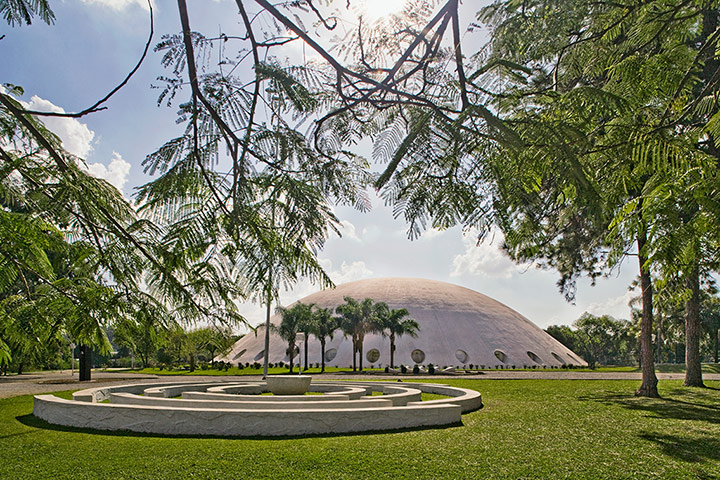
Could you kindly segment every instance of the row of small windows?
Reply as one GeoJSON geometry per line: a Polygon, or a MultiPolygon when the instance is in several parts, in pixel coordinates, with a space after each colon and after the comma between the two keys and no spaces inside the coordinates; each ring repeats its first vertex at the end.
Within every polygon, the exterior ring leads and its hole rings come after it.
{"type": "MultiPolygon", "coordinates": [[[[415,364],[421,364],[425,361],[426,355],[421,349],[414,349],[411,353],[411,358],[415,364]]],[[[366,354],[367,361],[371,363],[376,363],[380,358],[381,354],[378,349],[371,349],[366,354]]],[[[456,358],[460,364],[466,364],[469,359],[469,355],[463,349],[458,349],[455,353],[456,358]]],[[[329,362],[335,359],[337,352],[337,348],[331,348],[325,351],[325,361],[329,362]]],[[[525,353],[535,364],[543,364],[543,359],[530,350],[525,353]]],[[[505,363],[509,361],[507,354],[501,350],[495,350],[494,354],[499,361],[505,363]]],[[[561,356],[554,352],[550,352],[555,360],[563,364],[567,363],[561,356]]],[[[264,357],[264,349],[255,355],[253,361],[258,361],[264,357]]],[[[233,360],[236,361],[246,353],[246,349],[244,349],[234,356],[233,360]]],[[[574,363],[580,363],[572,354],[566,354],[574,363]]],[[[296,345],[295,354],[299,355],[299,350],[296,345]]]]}

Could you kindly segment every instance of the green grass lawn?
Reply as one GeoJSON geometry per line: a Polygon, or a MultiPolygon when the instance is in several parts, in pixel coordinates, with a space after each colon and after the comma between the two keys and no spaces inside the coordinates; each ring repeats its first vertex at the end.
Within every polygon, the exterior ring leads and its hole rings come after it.
{"type": "Polygon", "coordinates": [[[463,426],[388,433],[272,439],[247,439],[145,436],[136,434],[108,433],[51,426],[33,417],[31,395],[0,400],[0,479],[140,479],[219,478],[258,479],[426,478],[431,479],[519,479],[523,478],[574,479],[659,478],[663,479],[720,478],[720,382],[707,381],[708,389],[684,389],[678,381],[660,382],[661,400],[636,398],[632,395],[638,381],[500,380],[443,379],[444,383],[481,391],[486,408],[463,416],[463,426]]]}

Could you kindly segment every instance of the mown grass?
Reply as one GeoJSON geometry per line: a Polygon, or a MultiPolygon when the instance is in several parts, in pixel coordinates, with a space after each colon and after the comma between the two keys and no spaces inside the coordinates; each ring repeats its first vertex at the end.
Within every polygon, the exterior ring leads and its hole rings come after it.
{"type": "Polygon", "coordinates": [[[661,399],[636,398],[632,394],[639,382],[606,380],[581,381],[559,380],[481,380],[455,379],[442,382],[482,392],[486,408],[463,416],[463,426],[402,432],[272,439],[244,439],[188,437],[166,437],[92,431],[50,426],[32,416],[32,396],[23,396],[0,400],[0,479],[60,479],[175,479],[179,478],[314,479],[399,478],[428,479],[480,478],[495,479],[624,479],[659,478],[667,479],[712,478],[720,477],[720,382],[707,381],[708,389],[682,388],[679,381],[660,382],[661,399]]]}

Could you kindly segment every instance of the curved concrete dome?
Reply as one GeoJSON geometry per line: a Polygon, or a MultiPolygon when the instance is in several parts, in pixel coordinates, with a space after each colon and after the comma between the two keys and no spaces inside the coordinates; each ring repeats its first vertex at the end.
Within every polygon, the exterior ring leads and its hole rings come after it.
{"type": "MultiPolygon", "coordinates": [[[[563,364],[586,365],[581,358],[520,314],[503,304],[475,291],[448,283],[430,280],[407,278],[384,278],[357,281],[344,284],[304,297],[300,302],[334,310],[348,296],[360,300],[367,298],[387,303],[390,308],[406,308],[421,327],[417,338],[403,336],[396,340],[395,365],[432,364],[439,367],[447,366],[482,365],[489,367],[558,366],[563,364]]],[[[262,362],[264,351],[264,328],[258,328],[256,333],[251,332],[238,341],[228,355],[219,359],[235,364],[239,362],[262,362]]],[[[363,367],[389,365],[389,339],[378,334],[367,334],[363,346],[363,367]]],[[[326,365],[344,367],[352,366],[352,342],[339,331],[326,343],[326,365]]],[[[288,361],[286,353],[287,344],[273,333],[271,337],[269,362],[288,361]]],[[[321,362],[320,342],[311,336],[309,347],[309,363],[321,362]]],[[[271,318],[272,323],[279,324],[280,316],[276,315],[271,318]]]]}

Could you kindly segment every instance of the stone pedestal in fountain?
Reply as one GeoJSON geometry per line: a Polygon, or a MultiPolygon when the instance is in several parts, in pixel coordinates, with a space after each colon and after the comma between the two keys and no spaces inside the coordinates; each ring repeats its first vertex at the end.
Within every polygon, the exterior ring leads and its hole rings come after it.
{"type": "Polygon", "coordinates": [[[272,376],[268,376],[266,380],[268,389],[275,395],[303,395],[308,391],[312,378],[311,376],[303,375],[276,375],[272,376]]]}

